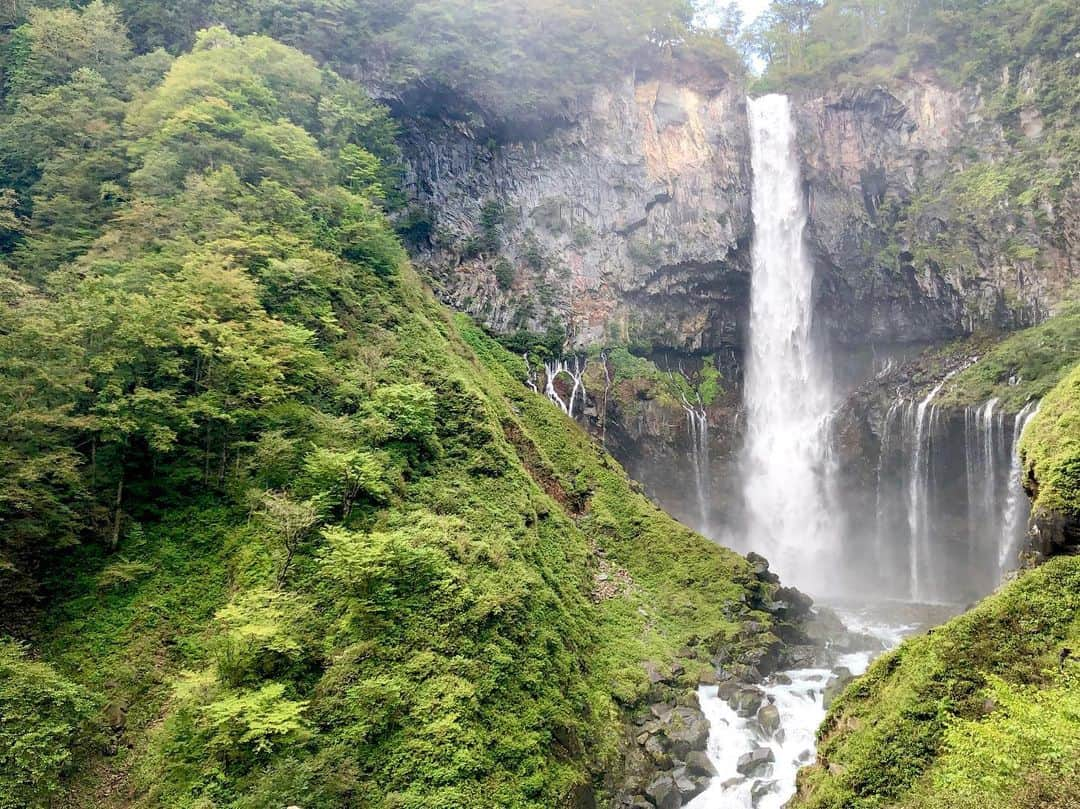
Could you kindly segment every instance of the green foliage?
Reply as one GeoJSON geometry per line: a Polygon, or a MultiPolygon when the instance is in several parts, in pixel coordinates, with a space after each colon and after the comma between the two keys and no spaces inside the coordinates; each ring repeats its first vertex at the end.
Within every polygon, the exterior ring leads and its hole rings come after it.
{"type": "Polygon", "coordinates": [[[941,393],[941,404],[951,406],[968,406],[997,398],[1008,412],[1017,412],[1026,402],[1044,397],[1080,359],[1080,305],[1068,304],[1061,311],[1037,326],[1010,335],[992,347],[974,364],[957,374],[941,393]]]}
{"type": "MultiPolygon", "coordinates": [[[[2,771],[1,796],[31,784],[40,803],[93,801],[98,778],[121,784],[134,807],[388,807],[560,806],[617,754],[621,715],[648,693],[643,660],[666,664],[689,642],[711,653],[734,641],[737,624],[756,614],[746,605],[762,595],[746,561],[692,534],[659,512],[576,426],[521,384],[521,362],[465,320],[450,318],[419,283],[381,210],[393,198],[391,127],[385,114],[355,87],[275,40],[209,28],[194,38],[190,53],[133,57],[114,14],[93,6],[36,14],[6,51],[5,75],[24,74],[4,91],[2,158],[15,193],[2,195],[4,266],[0,280],[0,577],[13,605],[37,583],[44,611],[34,630],[36,649],[64,678],[106,698],[118,755],[104,758],[79,746],[90,703],[67,710],[36,772],[2,771]],[[100,62],[74,45],[63,59],[39,48],[100,18],[106,51],[100,62]],[[593,598],[598,548],[635,583],[613,599],[593,598]]],[[[530,17],[507,35],[534,37],[524,63],[560,43],[558,22],[583,25],[597,69],[607,71],[605,47],[626,37],[650,50],[676,4],[563,7],[542,31],[530,17]]],[[[164,8],[124,4],[138,50],[176,42],[192,18],[212,22],[221,6],[181,2],[164,8]]],[[[310,23],[296,38],[348,35],[325,25],[345,14],[353,23],[369,9],[319,3],[306,8],[261,3],[260,29],[310,23]]],[[[381,34],[446,14],[474,40],[473,9],[415,3],[371,29],[381,34]]],[[[566,335],[555,329],[528,344],[561,354],[566,335]]],[[[577,83],[590,75],[570,58],[551,61],[577,83]]],[[[496,235],[504,213],[485,205],[481,226],[496,235]]],[[[459,62],[467,70],[498,52],[498,44],[459,62]]],[[[236,10],[236,30],[256,24],[247,7],[236,10]]],[[[432,70],[457,55],[430,51],[432,70]]],[[[687,685],[706,663],[690,663],[687,685]]]]}
{"type": "Polygon", "coordinates": [[[77,746],[86,742],[90,719],[96,704],[86,690],[59,675],[49,665],[29,659],[23,648],[8,639],[0,638],[0,784],[0,806],[4,809],[43,809],[51,804],[51,798],[60,786],[60,779],[71,768],[77,746]]]}
{"type": "Polygon", "coordinates": [[[1080,365],[1075,365],[1043,400],[1038,413],[1024,434],[1020,449],[1026,477],[1034,483],[1034,508],[1063,513],[1070,518],[1080,515],[1080,365]]]}
{"type": "Polygon", "coordinates": [[[1071,770],[1080,752],[1080,714],[1075,709],[1075,682],[1078,664],[1070,655],[1080,637],[1080,559],[1058,558],[1023,576],[964,615],[922,636],[909,639],[896,651],[879,659],[836,700],[819,732],[819,762],[800,775],[799,807],[862,809],[887,806],[924,807],[966,806],[1023,807],[1032,787],[1042,776],[1065,775],[1076,799],[1076,773],[1071,770]]]}

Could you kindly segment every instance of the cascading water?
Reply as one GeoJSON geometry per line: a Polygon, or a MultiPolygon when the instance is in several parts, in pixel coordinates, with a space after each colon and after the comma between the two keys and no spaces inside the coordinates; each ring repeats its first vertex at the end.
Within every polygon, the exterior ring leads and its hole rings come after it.
{"type": "Polygon", "coordinates": [[[698,511],[698,532],[706,536],[712,536],[710,497],[711,474],[709,444],[709,428],[707,410],[700,404],[693,404],[684,397],[682,404],[686,413],[689,436],[691,440],[690,457],[694,474],[696,499],[698,511]]]}
{"type": "Polygon", "coordinates": [[[748,101],[752,148],[754,237],[749,350],[745,398],[748,417],[744,492],[748,515],[747,545],[766,554],[785,580],[812,591],[821,589],[823,572],[828,569],[836,540],[828,501],[827,470],[828,424],[832,401],[826,354],[814,335],[813,309],[814,269],[803,239],[807,218],[795,145],[795,129],[787,96],[770,95],[748,101]]]}
{"type": "Polygon", "coordinates": [[[887,411],[882,427],[877,484],[876,555],[882,574],[877,591],[918,601],[962,603],[990,591],[1014,565],[1027,524],[1028,502],[1021,488],[1018,444],[1022,431],[1036,410],[1036,403],[1030,403],[1015,415],[1010,415],[996,398],[964,410],[962,416],[947,417],[934,404],[945,384],[945,380],[920,401],[898,398],[887,411]],[[900,556],[906,556],[906,580],[895,575],[904,568],[900,556]]]}

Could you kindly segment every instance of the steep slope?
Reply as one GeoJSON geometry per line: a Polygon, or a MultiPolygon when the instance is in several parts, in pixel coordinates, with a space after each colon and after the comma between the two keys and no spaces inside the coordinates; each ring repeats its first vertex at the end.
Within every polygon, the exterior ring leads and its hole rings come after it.
{"type": "Polygon", "coordinates": [[[271,38],[204,30],[186,55],[134,57],[116,14],[98,2],[81,11],[36,12],[5,69],[12,79],[3,155],[16,189],[2,285],[0,494],[7,518],[0,527],[5,627],[28,643],[0,645],[0,806],[335,807],[587,807],[619,790],[631,799],[673,760],[640,763],[627,779],[620,760],[638,748],[624,725],[647,701],[669,703],[705,744],[692,691],[717,654],[759,661],[780,652],[777,583],[761,568],[692,534],[652,506],[614,461],[543,397],[528,391],[524,362],[437,303],[411,269],[382,212],[386,115],[353,86],[271,38]]]}

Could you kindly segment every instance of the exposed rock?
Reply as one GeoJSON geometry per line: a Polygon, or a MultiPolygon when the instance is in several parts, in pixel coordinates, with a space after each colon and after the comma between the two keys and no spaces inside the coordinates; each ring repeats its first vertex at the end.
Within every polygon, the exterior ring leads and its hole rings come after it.
{"type": "Polygon", "coordinates": [[[827,683],[823,696],[823,704],[827,709],[832,703],[854,679],[854,675],[846,667],[838,667],[834,672],[834,677],[827,683]]]}
{"type": "Polygon", "coordinates": [[[749,753],[745,754],[739,758],[736,769],[741,774],[748,777],[760,774],[766,771],[775,760],[774,752],[769,748],[765,747],[759,747],[749,753]]]}
{"type": "Polygon", "coordinates": [[[734,693],[728,701],[731,706],[740,716],[747,717],[754,716],[762,705],[765,697],[764,691],[756,687],[743,687],[734,693]]]}
{"type": "Polygon", "coordinates": [[[687,770],[690,774],[699,776],[712,777],[717,774],[716,770],[707,754],[703,751],[691,751],[687,756],[685,760],[687,770]]]}
{"type": "Polygon", "coordinates": [[[778,707],[772,703],[761,707],[757,713],[757,721],[764,732],[768,735],[773,735],[779,730],[781,719],[778,707]]]}
{"type": "Polygon", "coordinates": [[[682,809],[683,799],[672,775],[666,773],[660,775],[647,786],[645,792],[657,809],[682,809]]]}
{"type": "Polygon", "coordinates": [[[769,780],[758,780],[751,786],[751,799],[754,806],[758,806],[762,799],[777,789],[777,782],[769,780]]]}

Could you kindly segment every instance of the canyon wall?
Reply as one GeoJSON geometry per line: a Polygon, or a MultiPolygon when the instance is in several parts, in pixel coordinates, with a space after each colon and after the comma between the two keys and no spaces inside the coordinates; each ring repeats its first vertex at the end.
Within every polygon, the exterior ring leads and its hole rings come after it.
{"type": "MultiPolygon", "coordinates": [[[[660,374],[682,374],[692,383],[704,357],[723,369],[723,401],[705,404],[713,489],[722,490],[740,443],[741,366],[750,297],[750,174],[745,88],[729,77],[639,76],[602,90],[540,139],[500,143],[459,120],[419,117],[402,119],[410,213],[401,226],[441,299],[500,334],[543,333],[579,353],[618,345],[652,359],[660,374]]],[[[993,88],[957,88],[924,72],[890,80],[888,85],[804,93],[793,97],[809,214],[808,237],[816,267],[819,322],[833,344],[839,389],[853,391],[874,374],[903,363],[924,347],[977,333],[1000,332],[1036,323],[1052,311],[1073,281],[1079,256],[1080,210],[1074,191],[1036,211],[995,195],[993,168],[1046,135],[1033,104],[1023,107],[1024,89],[1038,86],[1038,64],[1023,74],[1000,79],[1020,86],[1021,124],[1010,129],[993,110],[993,88]]],[[[642,382],[597,401],[594,383],[583,418],[659,501],[696,527],[691,457],[697,445],[682,401],[657,394],[656,384],[642,382]]],[[[875,411],[858,416],[879,444],[883,414],[875,411]]]]}

